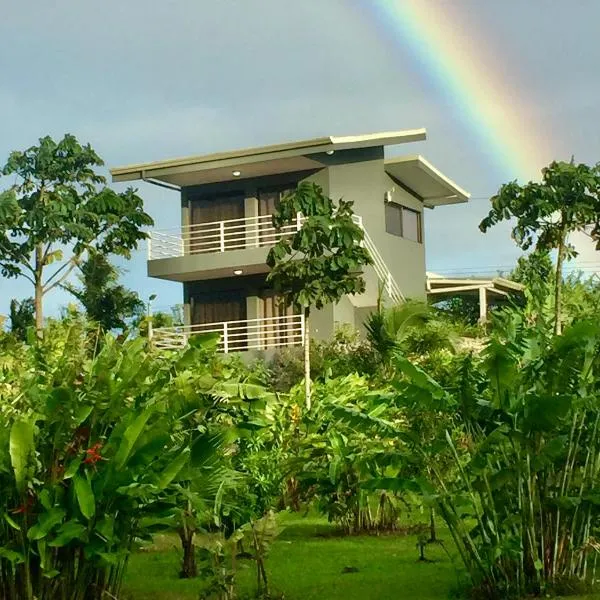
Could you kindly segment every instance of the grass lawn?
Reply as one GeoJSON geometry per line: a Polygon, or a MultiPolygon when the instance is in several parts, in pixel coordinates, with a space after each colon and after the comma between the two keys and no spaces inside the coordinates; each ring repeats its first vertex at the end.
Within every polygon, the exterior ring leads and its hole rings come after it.
{"type": "MultiPolygon", "coordinates": [[[[433,545],[427,547],[425,556],[435,562],[427,563],[417,562],[416,535],[343,537],[333,536],[334,529],[321,518],[282,514],[278,519],[284,529],[272,547],[267,562],[271,590],[284,595],[286,600],[374,600],[409,599],[428,600],[449,598],[458,585],[455,566],[441,547],[433,545]],[[358,572],[342,573],[345,567],[356,568],[358,572]]],[[[149,550],[137,553],[131,557],[124,587],[124,597],[133,600],[174,600],[199,599],[200,580],[179,580],[178,575],[179,552],[175,548],[178,540],[174,537],[164,536],[149,550]]],[[[239,570],[240,596],[253,590],[255,571],[249,567],[239,570]]]]}

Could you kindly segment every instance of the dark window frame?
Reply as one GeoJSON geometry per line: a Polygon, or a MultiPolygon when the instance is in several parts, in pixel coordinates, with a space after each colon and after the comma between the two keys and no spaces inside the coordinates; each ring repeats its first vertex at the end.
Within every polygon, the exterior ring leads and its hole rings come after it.
{"type": "Polygon", "coordinates": [[[419,211],[396,202],[387,202],[385,205],[385,229],[388,234],[421,244],[423,243],[422,213],[419,211]],[[416,240],[405,235],[404,226],[404,211],[417,215],[417,238],[416,240]],[[389,209],[393,209],[397,211],[398,221],[397,223],[391,222],[389,219],[389,209]]]}

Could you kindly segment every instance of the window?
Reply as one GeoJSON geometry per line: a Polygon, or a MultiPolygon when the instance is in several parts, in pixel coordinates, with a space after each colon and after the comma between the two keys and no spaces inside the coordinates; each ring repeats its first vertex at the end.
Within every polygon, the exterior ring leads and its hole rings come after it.
{"type": "Polygon", "coordinates": [[[385,203],[385,215],[386,231],[393,235],[402,236],[402,208],[400,205],[389,203],[385,203]]]}
{"type": "Polygon", "coordinates": [[[295,186],[291,185],[286,185],[284,186],[273,187],[265,189],[260,189],[258,192],[259,206],[259,215],[272,215],[278,207],[280,199],[295,190],[295,186]]]}
{"type": "Polygon", "coordinates": [[[422,242],[421,219],[421,213],[398,204],[390,203],[385,203],[385,215],[386,231],[391,234],[416,242],[422,242]]]}
{"type": "MultiPolygon", "coordinates": [[[[263,189],[258,191],[259,209],[259,215],[262,216],[272,215],[278,207],[282,197],[294,191],[294,187],[287,186],[283,187],[274,187],[276,188],[263,189]]],[[[260,246],[271,245],[277,240],[277,235],[275,229],[271,226],[270,221],[261,221],[260,230],[260,246]]]]}

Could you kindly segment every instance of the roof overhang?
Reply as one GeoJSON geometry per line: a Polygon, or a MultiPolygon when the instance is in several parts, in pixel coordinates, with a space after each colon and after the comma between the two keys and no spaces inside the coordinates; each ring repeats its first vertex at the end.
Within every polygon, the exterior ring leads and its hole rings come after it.
{"type": "Polygon", "coordinates": [[[481,278],[450,278],[432,273],[427,273],[426,283],[428,295],[437,297],[439,300],[458,295],[477,295],[480,289],[484,288],[491,293],[501,297],[508,297],[513,294],[522,295],[525,288],[523,285],[501,277],[487,279],[481,278]]]}
{"type": "Polygon", "coordinates": [[[321,169],[327,166],[327,161],[318,160],[335,151],[393,145],[421,141],[426,139],[426,129],[409,130],[353,136],[329,136],[291,143],[274,145],[242,150],[139,164],[111,169],[112,181],[117,182],[140,180],[150,180],[181,187],[290,172],[321,169]],[[232,175],[235,171],[241,172],[237,178],[232,175]]]}
{"type": "Polygon", "coordinates": [[[425,206],[431,208],[436,206],[468,202],[471,195],[443,174],[424,158],[419,155],[414,155],[385,159],[385,169],[388,174],[397,181],[411,193],[423,201],[425,206]]]}

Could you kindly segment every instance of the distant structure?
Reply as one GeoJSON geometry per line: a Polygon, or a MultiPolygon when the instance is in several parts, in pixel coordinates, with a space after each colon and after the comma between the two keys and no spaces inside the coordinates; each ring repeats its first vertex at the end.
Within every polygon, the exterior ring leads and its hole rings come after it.
{"type": "Polygon", "coordinates": [[[490,306],[505,302],[512,296],[522,296],[525,286],[501,277],[491,278],[451,278],[428,272],[426,285],[429,302],[437,302],[457,297],[477,297],[479,302],[479,322],[486,322],[490,306]]]}

